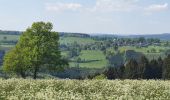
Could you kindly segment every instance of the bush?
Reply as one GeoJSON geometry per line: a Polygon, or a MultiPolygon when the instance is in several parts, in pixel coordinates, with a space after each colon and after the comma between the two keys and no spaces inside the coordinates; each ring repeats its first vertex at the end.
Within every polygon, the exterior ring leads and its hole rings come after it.
{"type": "Polygon", "coordinates": [[[107,79],[107,77],[103,74],[101,74],[96,76],[92,79],[102,80],[103,79],[107,79]]]}

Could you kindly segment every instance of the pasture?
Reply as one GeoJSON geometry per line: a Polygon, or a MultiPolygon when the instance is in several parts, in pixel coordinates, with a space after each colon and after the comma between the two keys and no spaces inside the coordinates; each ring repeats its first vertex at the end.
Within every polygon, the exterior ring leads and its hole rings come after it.
{"type": "MultiPolygon", "coordinates": [[[[78,56],[83,62],[78,63],[79,65],[79,67],[86,68],[101,68],[106,67],[107,63],[107,61],[104,54],[99,50],[83,50],[82,52],[81,50],[80,56],[78,56]]],[[[73,62],[72,63],[71,61],[70,66],[74,67],[77,63],[73,62]]]]}

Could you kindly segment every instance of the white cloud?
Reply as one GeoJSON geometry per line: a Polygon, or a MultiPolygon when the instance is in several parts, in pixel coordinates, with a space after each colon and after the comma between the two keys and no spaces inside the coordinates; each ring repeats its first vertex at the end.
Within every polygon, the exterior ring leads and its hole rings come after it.
{"type": "Polygon", "coordinates": [[[94,5],[90,7],[86,7],[79,3],[60,3],[62,2],[54,3],[46,3],[45,6],[46,10],[49,11],[61,12],[64,11],[76,11],[81,10],[85,11],[98,12],[107,12],[122,11],[130,11],[137,7],[136,4],[136,2],[139,0],[96,0],[95,5],[94,5]]]}
{"type": "Polygon", "coordinates": [[[76,11],[82,8],[82,5],[78,3],[46,3],[45,7],[47,11],[53,11],[57,12],[68,11],[76,11]]]}
{"type": "Polygon", "coordinates": [[[49,11],[57,12],[70,11],[74,11],[91,12],[127,12],[136,11],[147,14],[151,14],[155,12],[157,12],[164,11],[168,9],[168,3],[160,4],[152,4],[148,6],[144,6],[144,5],[142,6],[138,5],[139,1],[140,0],[96,0],[94,5],[90,6],[83,6],[82,4],[78,3],[72,3],[74,2],[68,3],[57,2],[55,3],[46,3],[45,6],[46,10],[49,11]]]}
{"type": "Polygon", "coordinates": [[[164,11],[168,9],[168,3],[163,3],[165,4],[153,4],[149,6],[146,8],[145,7],[145,11],[147,11],[149,13],[157,12],[164,11]]]}
{"type": "Polygon", "coordinates": [[[139,0],[97,0],[95,5],[92,9],[91,7],[91,11],[96,11],[107,12],[122,11],[128,11],[135,10],[133,9],[137,7],[136,2],[139,0]]]}

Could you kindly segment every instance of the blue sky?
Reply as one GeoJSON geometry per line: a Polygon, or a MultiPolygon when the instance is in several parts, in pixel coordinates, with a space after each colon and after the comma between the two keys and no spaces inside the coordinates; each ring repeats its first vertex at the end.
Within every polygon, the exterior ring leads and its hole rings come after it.
{"type": "Polygon", "coordinates": [[[170,0],[0,0],[0,30],[19,30],[23,31],[34,22],[39,21],[49,21],[53,23],[55,31],[73,32],[92,33],[103,33],[126,34],[153,34],[166,33],[170,33],[170,0]]]}

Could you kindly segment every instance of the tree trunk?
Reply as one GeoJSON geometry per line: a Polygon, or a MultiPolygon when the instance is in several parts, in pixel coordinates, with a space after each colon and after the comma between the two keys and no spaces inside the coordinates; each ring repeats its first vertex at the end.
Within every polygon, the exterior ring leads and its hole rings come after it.
{"type": "Polygon", "coordinates": [[[17,74],[19,75],[23,78],[25,79],[26,77],[25,71],[21,68],[19,73],[17,74]]]}
{"type": "Polygon", "coordinates": [[[21,77],[25,79],[26,77],[26,76],[24,72],[19,73],[21,74],[21,77]]]}
{"type": "Polygon", "coordinates": [[[36,79],[37,77],[38,68],[36,67],[35,67],[33,75],[33,79],[36,79]]]}

